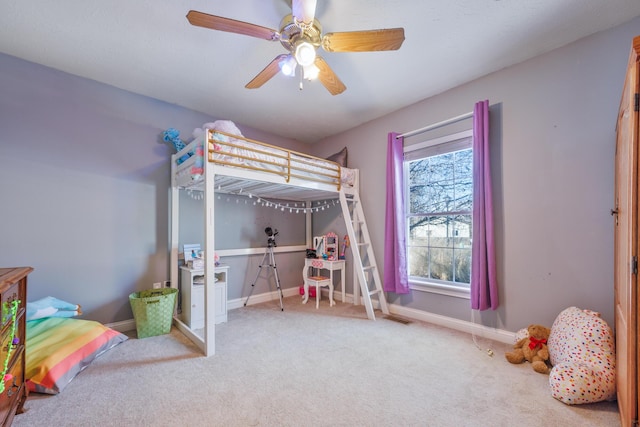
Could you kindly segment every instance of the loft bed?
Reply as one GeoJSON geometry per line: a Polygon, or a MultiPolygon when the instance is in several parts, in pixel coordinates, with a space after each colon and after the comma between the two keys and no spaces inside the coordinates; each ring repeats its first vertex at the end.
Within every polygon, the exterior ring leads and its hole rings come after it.
{"type": "Polygon", "coordinates": [[[240,134],[235,134],[211,128],[205,128],[204,133],[172,157],[172,186],[182,189],[193,189],[204,191],[212,183],[216,192],[236,194],[242,189],[246,192],[251,190],[253,195],[263,195],[267,197],[305,201],[319,200],[328,193],[334,196],[342,189],[348,192],[357,192],[357,170],[344,167],[333,161],[305,154],[246,138],[240,134]],[[211,165],[209,177],[206,175],[207,165],[211,165]]]}
{"type": "MultiPolygon", "coordinates": [[[[306,215],[307,224],[306,231],[307,247],[311,247],[311,202],[342,197],[358,194],[358,170],[345,168],[335,162],[245,138],[231,121],[220,121],[204,125],[201,133],[194,131],[195,139],[174,155],[171,160],[171,286],[178,288],[179,190],[202,191],[205,201],[205,233],[204,254],[214,253],[215,244],[214,225],[214,193],[218,193],[303,202],[309,208],[301,208],[306,215]]],[[[215,264],[213,256],[205,256],[205,318],[204,338],[197,335],[178,317],[174,318],[175,323],[207,356],[215,354],[214,292],[206,289],[213,289],[214,275],[206,272],[214,272],[215,264]]]]}

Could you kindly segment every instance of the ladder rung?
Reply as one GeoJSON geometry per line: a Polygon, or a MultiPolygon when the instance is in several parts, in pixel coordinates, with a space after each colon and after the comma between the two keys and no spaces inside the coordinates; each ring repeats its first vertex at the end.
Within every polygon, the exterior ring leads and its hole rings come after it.
{"type": "MultiPolygon", "coordinates": [[[[345,192],[341,192],[340,197],[345,223],[351,239],[351,249],[357,269],[357,276],[362,297],[367,313],[369,319],[375,320],[374,309],[372,303],[372,296],[377,299],[380,308],[385,314],[389,313],[384,291],[374,259],[372,251],[372,243],[368,235],[366,220],[365,220],[361,205],[355,204],[360,202],[359,198],[357,194],[350,197],[345,192]],[[370,290],[373,284],[374,290],[370,290]]],[[[353,275],[356,276],[355,270],[353,275]]]]}

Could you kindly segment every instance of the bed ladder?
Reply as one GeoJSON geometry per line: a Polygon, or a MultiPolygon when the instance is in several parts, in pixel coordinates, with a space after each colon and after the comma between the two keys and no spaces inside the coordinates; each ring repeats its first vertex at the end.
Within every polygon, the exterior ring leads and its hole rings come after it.
{"type": "Polygon", "coordinates": [[[375,314],[371,296],[377,296],[378,305],[384,314],[389,314],[389,310],[375,259],[370,237],[358,193],[346,195],[343,189],[340,193],[340,202],[350,242],[354,265],[354,276],[357,276],[360,287],[354,286],[354,303],[358,305],[361,292],[368,319],[375,320],[375,314]]]}

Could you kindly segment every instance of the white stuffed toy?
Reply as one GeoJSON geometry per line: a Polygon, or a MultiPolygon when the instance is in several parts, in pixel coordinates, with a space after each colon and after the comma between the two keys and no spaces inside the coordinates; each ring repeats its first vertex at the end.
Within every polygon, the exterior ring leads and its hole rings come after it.
{"type": "MultiPolygon", "coordinates": [[[[193,134],[193,138],[198,138],[205,133],[205,129],[209,129],[216,130],[230,134],[239,136],[243,136],[242,134],[234,122],[227,120],[218,120],[214,122],[205,123],[201,128],[194,129],[193,134]]],[[[222,135],[218,136],[221,137],[226,141],[229,139],[226,136],[222,135]]]]}
{"type": "Polygon", "coordinates": [[[58,299],[54,297],[49,296],[33,302],[27,302],[27,315],[26,320],[32,320],[50,317],[74,317],[82,314],[81,306],[76,304],[69,303],[58,299]]]}
{"type": "Polygon", "coordinates": [[[574,307],[569,307],[561,312],[553,323],[548,341],[550,361],[553,366],[550,373],[549,380],[553,397],[567,404],[582,404],[616,399],[615,347],[613,333],[608,324],[600,317],[599,313],[574,307]]]}

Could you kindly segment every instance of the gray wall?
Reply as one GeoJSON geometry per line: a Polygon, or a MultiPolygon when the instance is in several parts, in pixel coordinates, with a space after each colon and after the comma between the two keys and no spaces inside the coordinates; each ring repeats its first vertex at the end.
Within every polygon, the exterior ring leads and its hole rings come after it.
{"type": "MultiPolygon", "coordinates": [[[[471,110],[476,100],[490,99],[501,307],[495,312],[483,312],[478,318],[485,325],[514,331],[532,322],[550,325],[559,311],[571,304],[600,311],[608,322],[613,323],[613,228],[609,213],[613,198],[613,163],[616,115],[632,36],[640,34],[640,18],[631,22],[457,88],[309,147],[293,141],[238,125],[248,137],[326,157],[348,145],[350,165],[361,169],[362,199],[378,261],[382,265],[384,218],[384,171],[387,131],[406,132],[471,110]]],[[[168,200],[170,147],[159,139],[163,129],[176,126],[186,140],[194,128],[215,118],[0,54],[0,201],[0,266],[30,265],[36,269],[30,278],[29,300],[51,295],[84,305],[85,317],[108,323],[132,318],[127,295],[168,277],[168,200]]],[[[469,300],[418,292],[402,298],[391,296],[392,302],[454,318],[470,320],[469,300]]],[[[233,259],[229,298],[244,295],[260,260],[260,255],[233,259]]],[[[295,286],[302,263],[298,256],[278,256],[278,269],[285,287],[295,286]]],[[[343,235],[337,218],[321,215],[314,221],[314,235],[331,230],[343,235]]]]}
{"type": "MultiPolygon", "coordinates": [[[[609,212],[613,204],[615,133],[616,119],[632,38],[640,33],[640,17],[629,23],[578,41],[562,48],[448,91],[314,145],[312,153],[322,157],[348,145],[350,166],[360,168],[363,205],[379,264],[382,264],[384,229],[385,177],[383,172],[386,160],[386,136],[389,131],[406,132],[471,111],[476,101],[490,99],[491,137],[500,306],[497,311],[482,312],[476,319],[487,326],[514,331],[534,322],[550,326],[560,310],[573,305],[601,312],[606,321],[613,326],[613,223],[609,212]]],[[[389,299],[394,303],[462,320],[471,320],[470,300],[414,291],[410,295],[401,297],[392,294],[389,299]]],[[[407,143],[415,142],[421,137],[413,137],[407,143]]]]}
{"type": "MultiPolygon", "coordinates": [[[[231,249],[266,248],[267,238],[264,229],[268,226],[279,231],[276,240],[278,247],[274,249],[274,257],[281,287],[285,289],[301,285],[301,274],[304,264],[304,254],[297,252],[277,252],[284,246],[305,245],[305,236],[306,226],[305,215],[301,213],[291,213],[260,205],[252,205],[256,198],[250,199],[242,196],[219,194],[215,201],[215,226],[216,246],[218,250],[231,249]]],[[[247,297],[251,290],[251,284],[255,283],[254,295],[275,290],[275,276],[272,269],[265,268],[260,272],[260,276],[256,278],[265,255],[262,251],[258,255],[221,257],[221,262],[230,265],[229,276],[230,285],[227,290],[229,300],[247,297]]],[[[181,252],[184,243],[200,244],[204,248],[204,200],[191,197],[187,191],[180,191],[180,233],[179,246],[181,252]]],[[[280,202],[272,198],[272,202],[280,202]]],[[[265,261],[270,262],[269,256],[265,261]]]]}
{"type": "MultiPolygon", "coordinates": [[[[278,231],[275,240],[279,247],[286,246],[305,245],[305,214],[285,211],[286,212],[259,204],[254,205],[256,198],[251,199],[247,197],[228,194],[218,194],[215,200],[215,223],[216,249],[220,250],[231,249],[264,248],[267,244],[267,236],[264,231],[267,226],[278,231]]],[[[199,244],[204,248],[204,200],[191,197],[187,191],[180,191],[180,205],[179,228],[180,232],[179,247],[181,252],[183,244],[199,244]]],[[[270,199],[270,201],[285,205],[292,202],[270,199]]]]}
{"type": "MultiPolygon", "coordinates": [[[[169,156],[174,150],[160,139],[162,131],[169,127],[180,129],[182,139],[189,139],[194,128],[216,119],[183,108],[0,54],[0,201],[0,267],[31,266],[36,269],[29,278],[28,297],[30,301],[50,295],[83,305],[84,317],[107,323],[133,318],[127,296],[134,291],[150,288],[152,283],[168,279],[169,181],[169,156]]],[[[239,124],[245,136],[300,150],[305,147],[297,142],[251,129],[239,124]]],[[[243,287],[242,275],[232,273],[230,287],[243,287]]]]}

